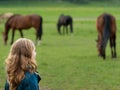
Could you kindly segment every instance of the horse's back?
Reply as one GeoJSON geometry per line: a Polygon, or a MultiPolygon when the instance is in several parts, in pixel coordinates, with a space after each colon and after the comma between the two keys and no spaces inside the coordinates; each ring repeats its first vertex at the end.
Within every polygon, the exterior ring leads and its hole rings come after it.
{"type": "Polygon", "coordinates": [[[71,24],[72,22],[72,17],[70,16],[66,16],[66,20],[68,24],[71,24]]]}
{"type": "Polygon", "coordinates": [[[22,19],[20,17],[22,16],[18,14],[14,14],[16,15],[11,16],[7,21],[5,25],[10,27],[13,28],[17,28],[18,26],[18,22],[21,22],[22,19]]]}
{"type": "Polygon", "coordinates": [[[28,16],[30,21],[32,21],[32,24],[37,25],[39,26],[41,22],[42,24],[42,17],[38,15],[33,14],[28,16]]]}
{"type": "Polygon", "coordinates": [[[12,24],[15,20],[17,16],[18,18],[19,14],[16,14],[12,16],[6,21],[6,23],[4,24],[8,25],[12,24]]]}
{"type": "Polygon", "coordinates": [[[10,18],[7,23],[7,25],[8,23],[11,28],[22,29],[27,29],[31,27],[37,28],[38,26],[39,28],[40,20],[40,16],[38,15],[21,15],[17,14],[19,15],[15,15],[10,18]]]}
{"type": "Polygon", "coordinates": [[[115,17],[110,14],[101,14],[97,19],[96,26],[99,33],[102,33],[104,29],[105,23],[105,18],[106,16],[109,17],[110,21],[109,23],[111,24],[109,25],[111,29],[111,32],[114,32],[115,34],[116,30],[116,22],[115,17]]]}
{"type": "Polygon", "coordinates": [[[72,17],[68,15],[66,16],[62,14],[59,18],[58,24],[59,23],[65,25],[71,24],[72,22],[72,17]]]}

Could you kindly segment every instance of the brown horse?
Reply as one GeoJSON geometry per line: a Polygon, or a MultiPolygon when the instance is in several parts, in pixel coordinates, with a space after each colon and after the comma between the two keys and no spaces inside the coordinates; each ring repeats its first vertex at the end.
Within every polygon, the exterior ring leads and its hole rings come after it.
{"type": "Polygon", "coordinates": [[[116,58],[116,22],[115,17],[110,14],[105,14],[105,13],[101,15],[97,18],[97,23],[96,23],[98,34],[97,46],[99,54],[99,55],[103,57],[104,60],[106,57],[105,53],[105,49],[107,45],[108,39],[110,39],[110,44],[111,50],[112,58],[116,58]]]}
{"type": "Polygon", "coordinates": [[[28,29],[32,27],[35,28],[36,32],[36,44],[38,40],[41,40],[42,34],[42,24],[43,20],[42,22],[42,17],[38,15],[28,15],[24,16],[17,14],[12,16],[7,20],[7,22],[5,24],[5,31],[3,32],[4,44],[7,44],[9,30],[12,29],[12,37],[11,44],[12,44],[14,40],[14,36],[15,30],[19,30],[21,37],[24,37],[22,31],[24,29],[28,29]]]}

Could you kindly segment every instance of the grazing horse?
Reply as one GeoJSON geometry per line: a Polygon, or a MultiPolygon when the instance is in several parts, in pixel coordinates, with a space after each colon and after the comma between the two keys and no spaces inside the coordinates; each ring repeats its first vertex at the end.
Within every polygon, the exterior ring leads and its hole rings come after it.
{"type": "Polygon", "coordinates": [[[12,13],[11,13],[7,12],[9,13],[0,14],[0,22],[7,20],[9,18],[14,14],[12,13]]]}
{"type": "Polygon", "coordinates": [[[73,21],[71,16],[64,16],[63,14],[59,17],[57,25],[58,33],[61,34],[61,30],[60,29],[62,25],[63,27],[63,35],[65,33],[64,29],[66,26],[66,32],[68,35],[68,25],[70,25],[70,32],[73,33],[73,21]]]}
{"type": "Polygon", "coordinates": [[[97,46],[99,54],[99,55],[103,57],[104,60],[106,58],[105,49],[107,45],[108,39],[110,40],[110,44],[111,50],[112,58],[116,58],[116,22],[115,17],[110,14],[107,14],[105,13],[101,15],[97,18],[96,26],[97,26],[98,35],[97,46]]]}
{"type": "Polygon", "coordinates": [[[4,44],[6,45],[7,43],[9,30],[12,29],[12,37],[11,44],[12,44],[14,40],[14,36],[15,30],[19,30],[21,37],[24,37],[22,31],[24,29],[28,29],[32,27],[35,28],[36,32],[36,43],[37,45],[37,41],[40,40],[41,40],[42,36],[42,25],[43,21],[41,16],[37,15],[32,14],[34,15],[27,15],[25,16],[17,14],[12,16],[6,21],[5,26],[5,31],[3,33],[4,44]]]}

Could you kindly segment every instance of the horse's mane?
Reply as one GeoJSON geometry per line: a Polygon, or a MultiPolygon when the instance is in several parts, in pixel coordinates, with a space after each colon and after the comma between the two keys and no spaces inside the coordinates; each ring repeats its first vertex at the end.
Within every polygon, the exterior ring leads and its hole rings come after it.
{"type": "Polygon", "coordinates": [[[15,14],[13,15],[9,18],[8,19],[6,23],[5,24],[5,25],[8,24],[9,21],[16,16],[19,16],[21,14],[15,14]]]}

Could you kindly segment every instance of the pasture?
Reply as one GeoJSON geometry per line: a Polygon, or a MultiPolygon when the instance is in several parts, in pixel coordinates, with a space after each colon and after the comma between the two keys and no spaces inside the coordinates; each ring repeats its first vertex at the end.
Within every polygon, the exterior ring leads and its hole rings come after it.
{"type": "MultiPolygon", "coordinates": [[[[36,4],[36,5],[32,3],[25,5],[25,2],[24,4],[20,4],[12,5],[11,4],[5,5],[1,5],[0,8],[0,13],[12,12],[13,13],[25,15],[28,14],[38,14],[42,16],[43,18],[43,32],[42,43],[40,46],[36,46],[37,57],[36,58],[38,66],[38,71],[41,75],[42,79],[40,83],[41,90],[120,90],[120,37],[120,30],[119,32],[120,26],[120,13],[119,11],[120,7],[118,6],[114,6],[110,5],[106,6],[102,4],[97,3],[95,7],[93,4],[89,5],[82,5],[67,3],[60,2],[58,3],[54,3],[40,2],[36,4]],[[114,15],[116,17],[117,25],[117,42],[116,40],[117,46],[116,45],[117,51],[117,57],[116,59],[112,59],[110,50],[109,43],[107,44],[106,53],[106,61],[101,58],[97,56],[98,54],[95,41],[97,38],[96,22],[96,18],[103,12],[107,12],[114,15]],[[59,35],[57,32],[56,24],[58,20],[58,18],[61,13],[63,13],[66,15],[71,15],[73,18],[73,24],[74,34],[72,35],[59,35]]],[[[4,85],[6,78],[5,66],[4,61],[9,52],[10,46],[11,36],[11,32],[9,32],[9,39],[6,46],[4,45],[2,35],[1,33],[0,42],[0,90],[4,90],[4,85]]],[[[25,39],[26,38],[28,38],[34,41],[35,41],[35,31],[32,27],[30,30],[25,30],[23,31],[25,39]]],[[[19,31],[15,31],[15,40],[20,37],[19,31]]],[[[0,23],[0,32],[4,31],[4,23],[0,23]]]]}

